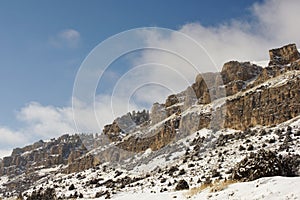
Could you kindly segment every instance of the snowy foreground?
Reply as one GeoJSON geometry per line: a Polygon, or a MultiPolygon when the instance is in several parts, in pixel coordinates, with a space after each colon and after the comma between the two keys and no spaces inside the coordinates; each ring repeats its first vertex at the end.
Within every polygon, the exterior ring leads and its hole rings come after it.
{"type": "MultiPolygon", "coordinates": [[[[218,199],[222,200],[229,199],[253,200],[264,199],[276,199],[280,200],[287,199],[300,199],[300,177],[266,177],[250,182],[236,183],[229,185],[221,191],[211,192],[212,188],[209,187],[200,191],[196,195],[191,191],[173,192],[154,194],[149,193],[145,192],[135,193],[121,194],[114,197],[111,199],[120,200],[153,200],[190,199],[218,199]]],[[[104,199],[104,197],[97,199],[104,199]]]]}

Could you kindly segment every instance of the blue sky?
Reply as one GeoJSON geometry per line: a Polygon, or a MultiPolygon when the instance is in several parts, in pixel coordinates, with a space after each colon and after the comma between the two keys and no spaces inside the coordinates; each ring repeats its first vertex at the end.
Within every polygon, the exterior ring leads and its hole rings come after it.
{"type": "MultiPolygon", "coordinates": [[[[187,1],[171,0],[154,0],[148,1],[126,0],[122,1],[90,0],[39,1],[35,0],[21,1],[12,0],[10,1],[0,1],[0,88],[1,95],[0,114],[0,134],[7,134],[7,141],[0,142],[0,151],[15,146],[22,145],[36,139],[53,137],[47,133],[57,130],[54,124],[65,120],[64,116],[70,117],[71,99],[74,81],[80,65],[91,50],[101,42],[111,36],[126,30],[140,27],[157,26],[182,31],[189,35],[201,38],[211,52],[213,52],[218,64],[231,58],[230,53],[237,59],[267,59],[267,49],[289,42],[294,42],[299,34],[298,29],[278,18],[289,20],[298,17],[296,13],[288,15],[288,11],[299,6],[297,1],[289,0],[285,4],[279,3],[275,0],[257,1],[242,1],[238,0],[226,1],[213,0],[207,1],[191,0],[187,1]],[[11,142],[13,137],[26,138],[31,130],[33,135],[27,141],[11,142]],[[255,44],[263,46],[260,51],[255,51],[255,44]],[[52,125],[52,129],[40,128],[48,124],[52,125]],[[47,112],[52,117],[48,123],[47,112]],[[279,11],[275,18],[273,10],[279,11]],[[283,26],[287,31],[281,30],[279,25],[283,26]],[[220,47],[224,47],[224,51],[219,51],[220,47]],[[249,40],[255,41],[248,44],[249,40]],[[41,133],[37,133],[40,129],[41,133]]],[[[70,131],[68,124],[58,125],[56,136],[64,132],[70,131]]],[[[116,73],[121,72],[122,60],[113,65],[116,73]]]]}
{"type": "Polygon", "coordinates": [[[156,26],[177,29],[184,24],[192,22],[199,22],[208,26],[220,23],[235,18],[245,18],[252,1],[219,1],[178,1],[158,1],[135,1],[131,0],[123,1],[83,1],[79,0],[55,1],[0,1],[0,8],[0,90],[2,94],[2,104],[0,104],[0,124],[14,126],[19,121],[15,121],[15,112],[30,101],[36,101],[46,105],[62,106],[69,103],[75,76],[80,64],[87,55],[98,43],[115,34],[133,28],[147,26],[156,26]],[[74,29],[81,34],[77,46],[71,47],[62,41],[61,45],[51,45],[51,39],[56,38],[59,33],[68,29],[74,29]]]}

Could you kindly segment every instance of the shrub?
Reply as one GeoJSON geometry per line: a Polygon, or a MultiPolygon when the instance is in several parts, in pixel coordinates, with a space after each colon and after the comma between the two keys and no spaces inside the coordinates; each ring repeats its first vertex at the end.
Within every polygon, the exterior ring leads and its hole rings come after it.
{"type": "Polygon", "coordinates": [[[189,187],[188,183],[184,180],[183,179],[179,181],[175,189],[176,191],[189,189],[189,187]]]}
{"type": "Polygon", "coordinates": [[[32,193],[30,196],[28,196],[27,200],[55,200],[57,199],[55,191],[56,190],[52,188],[48,188],[43,192],[42,193],[40,189],[38,192],[34,191],[32,193]]]}
{"type": "Polygon", "coordinates": [[[299,168],[300,162],[300,155],[291,155],[283,156],[279,155],[275,152],[271,151],[261,150],[256,153],[252,153],[248,156],[238,163],[232,171],[232,179],[235,179],[245,181],[250,181],[255,180],[262,177],[279,176],[297,176],[299,168]]]}

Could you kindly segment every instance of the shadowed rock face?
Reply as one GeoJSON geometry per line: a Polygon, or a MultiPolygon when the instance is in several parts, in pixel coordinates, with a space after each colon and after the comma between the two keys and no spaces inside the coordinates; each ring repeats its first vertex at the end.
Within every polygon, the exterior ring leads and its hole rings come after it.
{"type": "Polygon", "coordinates": [[[201,74],[197,76],[195,82],[192,86],[193,89],[197,98],[198,98],[198,102],[201,104],[207,104],[211,102],[211,99],[209,91],[209,81],[214,81],[215,75],[213,74],[210,75],[212,76],[208,76],[208,74],[201,74]]]}
{"type": "Polygon", "coordinates": [[[269,65],[285,65],[300,59],[300,55],[295,44],[291,44],[275,49],[273,49],[269,51],[270,59],[269,65]]]}

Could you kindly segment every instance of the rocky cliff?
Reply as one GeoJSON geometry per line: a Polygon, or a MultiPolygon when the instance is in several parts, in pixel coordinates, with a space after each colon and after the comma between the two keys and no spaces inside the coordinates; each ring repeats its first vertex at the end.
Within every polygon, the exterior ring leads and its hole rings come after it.
{"type": "Polygon", "coordinates": [[[134,134],[121,141],[118,146],[128,151],[139,152],[144,151],[149,148],[153,150],[160,149],[174,140],[187,135],[203,128],[230,128],[240,130],[245,130],[258,125],[267,126],[271,126],[291,119],[299,115],[300,111],[300,64],[295,49],[295,45],[289,45],[278,49],[270,50],[270,66],[263,68],[249,62],[242,62],[232,61],[225,63],[220,74],[214,73],[199,74],[196,78],[195,83],[185,91],[181,93],[170,95],[164,104],[154,104],[150,116],[153,125],[161,121],[165,122],[155,131],[151,131],[151,136],[147,137],[141,137],[134,134]],[[215,108],[210,108],[209,112],[185,112],[186,108],[184,106],[188,100],[193,99],[191,105],[198,106],[200,110],[206,110],[213,101],[217,101],[223,89],[225,94],[225,102],[215,108]]]}
{"type": "Polygon", "coordinates": [[[107,136],[111,141],[117,141],[122,140],[123,137],[129,132],[136,128],[136,127],[148,122],[149,120],[150,114],[149,116],[149,111],[143,110],[143,111],[139,112],[141,111],[135,112],[134,110],[131,114],[130,112],[114,120],[112,124],[105,125],[103,130],[103,134],[107,136]]]}
{"type": "Polygon", "coordinates": [[[17,148],[13,150],[12,154],[8,157],[4,157],[1,163],[0,168],[0,175],[18,175],[24,173],[28,173],[33,171],[37,168],[48,168],[59,165],[66,165],[73,162],[75,158],[79,157],[87,152],[87,150],[82,142],[80,135],[64,135],[56,139],[52,139],[46,142],[41,140],[31,145],[21,148],[17,148]]]}
{"type": "Polygon", "coordinates": [[[256,125],[269,126],[277,124],[286,121],[299,115],[300,111],[300,75],[299,70],[294,70],[277,77],[283,81],[280,83],[273,84],[271,79],[264,84],[257,86],[255,91],[251,90],[248,90],[226,101],[226,106],[227,110],[226,114],[225,127],[234,129],[245,130],[256,125]]]}
{"type": "MultiPolygon", "coordinates": [[[[299,116],[300,110],[300,58],[296,46],[292,44],[277,49],[269,50],[270,60],[269,66],[263,68],[249,62],[242,62],[232,61],[225,63],[220,73],[207,73],[197,75],[194,83],[181,93],[169,95],[164,103],[154,103],[150,113],[146,111],[128,113],[116,119],[110,124],[105,126],[101,134],[96,136],[90,135],[65,135],[49,141],[41,141],[25,147],[14,149],[12,155],[3,159],[0,165],[0,175],[13,176],[27,174],[27,181],[38,179],[38,175],[34,174],[36,169],[51,168],[60,166],[60,172],[65,173],[77,172],[95,167],[102,163],[109,162],[119,163],[125,160],[129,160],[138,153],[143,153],[148,150],[162,153],[168,150],[166,147],[204,128],[215,131],[227,128],[245,131],[252,127],[261,126],[273,126],[299,116]]],[[[15,181],[10,187],[14,188],[18,186],[15,181]]]]}

